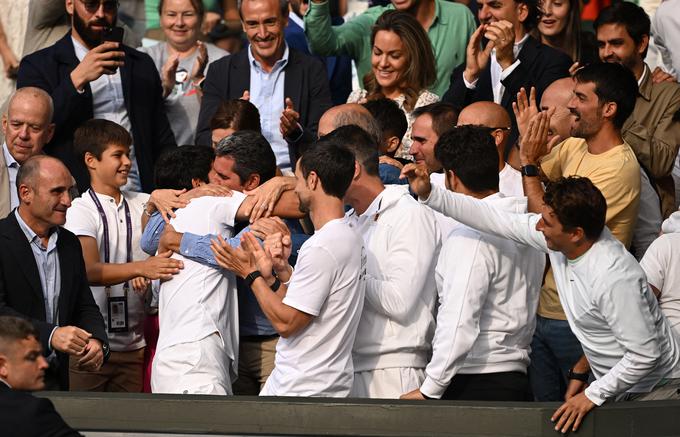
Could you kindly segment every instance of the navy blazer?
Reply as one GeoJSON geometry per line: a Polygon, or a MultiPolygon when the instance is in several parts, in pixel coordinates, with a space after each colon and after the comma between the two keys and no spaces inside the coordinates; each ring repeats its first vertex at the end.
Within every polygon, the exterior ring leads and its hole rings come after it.
{"type": "MultiPolygon", "coordinates": [[[[324,112],[332,106],[326,70],[322,63],[316,59],[289,48],[289,59],[285,67],[284,96],[292,99],[294,108],[300,115],[300,123],[304,130],[303,138],[295,142],[288,142],[291,162],[293,167],[299,156],[302,145],[314,140],[316,136],[319,119],[324,112]]],[[[247,47],[236,54],[224,57],[212,63],[203,85],[203,95],[197,127],[196,145],[211,145],[210,122],[222,101],[240,98],[250,87],[250,70],[247,47]]]]}
{"type": "MultiPolygon", "coordinates": [[[[62,160],[67,166],[76,179],[82,193],[89,186],[89,177],[81,159],[75,156],[72,149],[73,132],[84,122],[93,118],[93,103],[90,85],[86,85],[83,93],[78,93],[69,76],[79,63],[69,32],[53,45],[22,58],[17,76],[17,88],[32,86],[42,88],[52,96],[55,108],[53,121],[56,125],[55,136],[45,147],[45,152],[62,160]]],[[[153,188],[154,163],[164,147],[176,144],[164,107],[161,81],[152,59],[146,54],[123,45],[121,47],[125,54],[124,66],[120,67],[122,84],[125,103],[132,129],[133,142],[143,191],[150,192],[153,188]]]]}
{"type": "MultiPolygon", "coordinates": [[[[569,56],[561,51],[543,44],[530,35],[518,55],[520,63],[509,76],[502,81],[505,89],[500,105],[505,108],[511,118],[513,130],[509,144],[513,144],[517,136],[517,128],[512,105],[520,88],[524,87],[529,92],[532,86],[536,87],[537,97],[539,103],[544,90],[554,81],[561,78],[568,77],[572,62],[569,56]]],[[[479,101],[494,101],[493,90],[491,82],[491,61],[481,73],[475,89],[471,90],[466,87],[463,79],[464,63],[457,67],[452,74],[449,88],[442,98],[443,101],[453,104],[459,110],[472,103],[479,101]]],[[[505,152],[509,152],[509,146],[505,152]]]]}
{"type": "Polygon", "coordinates": [[[4,383],[0,381],[0,434],[4,437],[82,437],[82,435],[68,426],[56,410],[50,399],[35,397],[29,393],[11,389],[4,383]]]}
{"type": "MultiPolygon", "coordinates": [[[[56,324],[46,322],[46,312],[43,292],[37,265],[29,242],[19,224],[13,210],[7,218],[0,220],[0,268],[0,314],[28,318],[39,331],[44,354],[49,355],[49,338],[56,324]]],[[[57,243],[61,280],[58,307],[59,326],[76,326],[87,331],[103,343],[109,343],[103,318],[89,287],[80,242],[75,235],[64,228],[60,228],[57,243]]],[[[57,352],[61,390],[68,390],[68,371],[69,359],[67,354],[57,352]]]]}

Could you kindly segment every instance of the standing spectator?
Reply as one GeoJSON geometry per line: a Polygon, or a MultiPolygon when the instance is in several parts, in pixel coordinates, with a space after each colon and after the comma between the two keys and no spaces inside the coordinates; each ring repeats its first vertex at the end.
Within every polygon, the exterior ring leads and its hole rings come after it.
{"type": "Polygon", "coordinates": [[[675,209],[675,186],[671,175],[680,145],[680,122],[675,116],[680,108],[680,86],[676,81],[668,82],[654,83],[653,73],[644,61],[648,48],[650,33],[650,20],[643,9],[630,2],[623,2],[603,9],[594,24],[599,47],[599,54],[602,61],[620,63],[634,74],[638,84],[639,90],[633,112],[622,128],[623,137],[634,151],[640,163],[650,175],[653,183],[660,195],[663,218],[668,217],[675,209]]]}
{"type": "Polygon", "coordinates": [[[517,125],[512,113],[512,102],[520,88],[536,87],[538,101],[547,86],[558,78],[567,77],[572,61],[564,52],[542,44],[528,33],[535,28],[539,13],[535,0],[480,0],[478,15],[481,24],[472,36],[467,47],[465,64],[458,67],[451,76],[451,85],[442,100],[451,103],[459,110],[475,101],[492,101],[504,107],[511,116],[513,127],[510,144],[514,144],[517,137],[517,125]],[[486,45],[482,46],[483,39],[489,40],[486,45]]]}
{"type": "Polygon", "coordinates": [[[316,135],[319,118],[331,104],[328,82],[325,70],[321,62],[287,47],[283,34],[288,20],[288,2],[273,0],[245,0],[240,3],[240,12],[243,26],[250,44],[248,49],[221,59],[212,65],[203,86],[203,95],[197,129],[196,144],[210,144],[210,122],[222,101],[244,97],[248,99],[260,110],[262,133],[271,145],[277,159],[277,164],[282,171],[291,171],[299,155],[301,144],[311,141],[316,135]]]}
{"type": "Polygon", "coordinates": [[[79,366],[83,369],[98,370],[109,355],[108,341],[103,319],[89,288],[80,244],[76,236],[62,227],[66,219],[66,211],[71,205],[72,176],[61,162],[54,158],[43,156],[35,156],[26,161],[21,167],[17,177],[17,185],[20,201],[19,207],[0,223],[0,238],[6,241],[5,250],[0,251],[0,315],[20,315],[30,318],[39,330],[44,353],[49,355],[50,366],[47,376],[48,388],[69,389],[68,375],[69,355],[77,357],[79,366]]]}
{"type": "Polygon", "coordinates": [[[44,89],[53,97],[55,109],[55,135],[45,148],[46,153],[61,158],[73,174],[81,191],[87,189],[87,175],[83,165],[72,152],[73,133],[80,124],[92,118],[101,118],[113,121],[125,127],[132,136],[131,159],[132,163],[126,188],[138,191],[152,191],[153,166],[156,158],[164,146],[176,144],[163,107],[161,82],[151,58],[145,54],[115,42],[107,42],[103,39],[106,28],[115,26],[118,2],[111,0],[102,2],[75,0],[66,0],[66,8],[71,18],[72,30],[55,44],[26,57],[21,61],[16,87],[34,86],[44,89]]]}
{"type": "Polygon", "coordinates": [[[325,0],[312,0],[309,11],[305,16],[306,32],[310,47],[314,53],[325,55],[348,55],[355,61],[360,84],[370,71],[372,54],[371,29],[374,24],[385,11],[395,9],[406,12],[414,16],[428,35],[432,45],[436,62],[436,79],[429,85],[432,92],[441,97],[446,90],[451,72],[464,61],[465,47],[475,27],[473,16],[464,5],[442,0],[409,0],[401,2],[393,1],[389,6],[373,6],[357,17],[339,26],[332,26],[329,10],[329,2],[325,0]]]}
{"type": "Polygon", "coordinates": [[[539,0],[540,17],[536,29],[532,33],[541,43],[560,50],[567,54],[573,62],[578,62],[582,67],[598,60],[596,40],[592,32],[582,30],[580,2],[576,0],[539,0]]]}
{"type": "Polygon", "coordinates": [[[217,260],[222,267],[233,271],[249,285],[263,311],[281,337],[277,345],[274,369],[260,394],[267,396],[308,396],[347,397],[352,389],[353,379],[352,347],[354,343],[364,301],[366,261],[362,240],[349,225],[344,215],[343,197],[352,180],[355,170],[355,156],[339,142],[322,139],[304,153],[296,165],[296,193],[300,201],[300,211],[308,211],[316,232],[301,248],[294,272],[287,261],[290,254],[290,241],[279,237],[275,244],[263,251],[251,233],[246,233],[242,249],[234,250],[224,242],[213,245],[217,260]],[[274,293],[268,284],[273,282],[272,269],[281,284],[274,293]],[[253,253],[258,263],[253,262],[253,253]]]}
{"type": "Polygon", "coordinates": [[[53,113],[52,98],[40,88],[28,87],[17,90],[10,99],[6,114],[2,118],[2,127],[5,138],[3,146],[3,152],[0,156],[0,218],[4,218],[15,208],[19,205],[19,199],[16,187],[17,174],[21,165],[32,156],[42,153],[43,146],[50,141],[54,132],[54,124],[50,123],[53,113]]]}
{"type": "Polygon", "coordinates": [[[377,143],[358,126],[343,126],[324,137],[344,145],[355,154],[357,171],[344,197],[345,202],[353,208],[346,215],[351,226],[362,236],[367,258],[365,300],[352,352],[354,364],[354,383],[350,397],[398,398],[401,394],[419,387],[425,378],[424,369],[431,352],[431,345],[435,324],[435,308],[436,286],[434,280],[434,270],[440,247],[441,236],[432,211],[418,204],[403,186],[384,186],[379,176],[377,143]]]}
{"type": "Polygon", "coordinates": [[[0,420],[4,437],[41,437],[45,436],[76,437],[82,436],[67,425],[56,411],[50,399],[34,397],[27,392],[45,389],[44,374],[49,365],[42,354],[39,331],[28,321],[19,317],[0,316],[0,420]]]}
{"type": "MultiPolygon", "coordinates": [[[[401,398],[414,399],[434,398],[463,400],[528,401],[529,383],[527,375],[530,345],[535,323],[535,313],[546,257],[535,249],[517,243],[511,240],[480,232],[466,226],[460,226],[446,239],[437,263],[435,276],[440,303],[437,313],[437,328],[434,336],[432,357],[425,371],[427,376],[420,388],[406,394],[401,398]]],[[[446,171],[447,185],[452,191],[476,198],[496,208],[510,212],[526,212],[526,198],[507,198],[499,193],[498,153],[487,129],[475,126],[461,126],[442,135],[434,152],[446,171]]]]}
{"type": "Polygon", "coordinates": [[[149,195],[143,193],[121,192],[120,187],[126,185],[130,162],[128,156],[131,137],[124,128],[110,121],[93,119],[84,123],[74,134],[74,151],[84,162],[89,174],[90,188],[79,198],[75,199],[67,213],[66,228],[78,236],[82,249],[87,275],[95,301],[105,319],[111,352],[109,360],[96,372],[79,369],[71,359],[70,378],[72,391],[104,391],[141,392],[145,346],[144,331],[144,301],[149,279],[170,279],[181,267],[181,261],[167,259],[169,252],[163,257],[146,257],[139,245],[142,229],[142,218],[149,195]]]}
{"type": "Polygon", "coordinates": [[[396,158],[410,158],[411,131],[410,127],[413,121],[412,110],[439,101],[438,95],[426,90],[436,78],[435,62],[431,44],[425,32],[416,19],[406,12],[388,10],[379,17],[372,29],[371,40],[372,53],[371,58],[372,70],[363,77],[364,89],[355,90],[348,98],[349,103],[361,103],[375,98],[386,97],[396,101],[407,117],[408,129],[402,140],[402,145],[395,153],[396,158]]]}
{"type": "Polygon", "coordinates": [[[177,143],[182,145],[193,144],[195,136],[195,130],[200,109],[201,94],[200,85],[204,78],[204,73],[210,64],[229,53],[211,44],[199,41],[201,24],[205,14],[202,0],[160,0],[158,5],[160,17],[160,25],[165,35],[165,41],[148,48],[138,49],[150,55],[156,66],[162,82],[166,112],[177,143]]]}

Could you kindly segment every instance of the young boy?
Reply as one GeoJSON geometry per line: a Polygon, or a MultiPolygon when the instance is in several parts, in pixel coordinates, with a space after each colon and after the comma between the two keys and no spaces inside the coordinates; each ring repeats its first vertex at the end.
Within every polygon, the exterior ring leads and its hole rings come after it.
{"type": "Polygon", "coordinates": [[[379,98],[381,99],[371,100],[362,105],[372,114],[379,125],[383,135],[381,143],[379,146],[380,155],[379,174],[383,184],[407,184],[406,179],[399,178],[402,167],[410,161],[395,158],[395,154],[402,142],[402,140],[408,128],[407,120],[405,114],[393,100],[386,98],[379,98]]]}
{"type": "Polygon", "coordinates": [[[141,392],[145,341],[143,334],[144,310],[144,295],[149,279],[168,279],[182,267],[181,261],[169,258],[170,253],[157,257],[146,257],[139,244],[143,229],[142,218],[149,195],[143,193],[121,192],[120,188],[126,184],[131,163],[129,156],[131,137],[123,127],[106,120],[94,119],[84,123],[74,134],[74,151],[81,158],[89,173],[91,186],[80,198],[75,199],[67,212],[66,228],[78,236],[81,244],[91,290],[107,325],[111,353],[108,360],[97,373],[82,370],[77,359],[72,359],[70,366],[71,389],[75,391],[116,391],[141,392]]]}

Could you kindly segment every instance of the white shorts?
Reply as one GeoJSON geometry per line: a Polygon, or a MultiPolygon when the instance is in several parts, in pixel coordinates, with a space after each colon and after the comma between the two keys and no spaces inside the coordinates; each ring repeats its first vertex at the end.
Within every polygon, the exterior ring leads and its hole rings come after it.
{"type": "Polygon", "coordinates": [[[199,394],[233,395],[229,373],[231,365],[231,360],[226,354],[219,334],[214,333],[198,341],[174,345],[156,352],[152,366],[151,385],[152,393],[199,394]]]}
{"type": "Polygon", "coordinates": [[[371,371],[355,372],[354,377],[353,385],[350,397],[367,398],[397,399],[402,395],[420,387],[425,378],[425,373],[423,368],[388,368],[386,369],[379,369],[371,371]]]}

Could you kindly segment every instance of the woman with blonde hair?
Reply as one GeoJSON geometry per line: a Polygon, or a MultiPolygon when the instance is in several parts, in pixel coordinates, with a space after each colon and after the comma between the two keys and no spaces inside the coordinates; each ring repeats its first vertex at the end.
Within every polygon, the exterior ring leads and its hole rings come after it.
{"type": "Polygon", "coordinates": [[[373,68],[363,79],[365,89],[355,91],[348,97],[348,103],[359,103],[384,97],[394,100],[405,113],[408,121],[408,128],[395,157],[412,159],[409,153],[411,142],[412,111],[416,108],[437,102],[440,97],[427,90],[436,81],[436,65],[431,43],[424,29],[412,15],[402,11],[388,10],[380,16],[373,27],[371,39],[372,49],[371,63],[373,68]]]}

